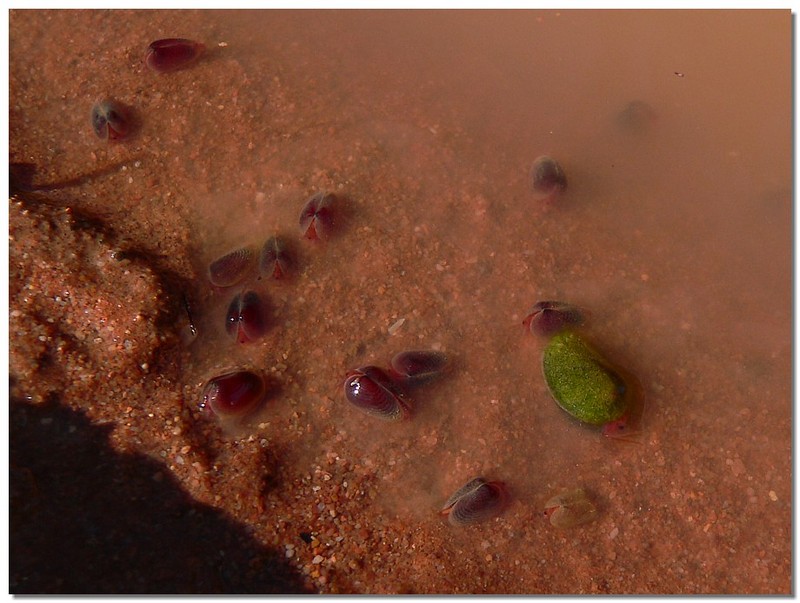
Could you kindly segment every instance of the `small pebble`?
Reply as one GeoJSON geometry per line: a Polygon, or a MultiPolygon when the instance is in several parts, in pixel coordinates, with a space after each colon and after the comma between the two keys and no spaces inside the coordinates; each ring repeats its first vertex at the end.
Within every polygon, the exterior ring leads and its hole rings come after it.
{"type": "Polygon", "coordinates": [[[325,559],[320,555],[316,555],[312,560],[312,564],[319,565],[325,559]]]}

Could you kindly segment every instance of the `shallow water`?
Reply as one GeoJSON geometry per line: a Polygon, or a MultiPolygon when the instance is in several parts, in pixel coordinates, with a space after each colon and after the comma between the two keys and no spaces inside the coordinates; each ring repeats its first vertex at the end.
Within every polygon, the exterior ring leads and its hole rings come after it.
{"type": "MultiPolygon", "coordinates": [[[[189,226],[188,258],[199,280],[193,295],[201,335],[192,346],[187,381],[195,390],[215,369],[237,363],[263,367],[281,384],[278,417],[300,412],[314,438],[281,437],[299,474],[332,449],[377,476],[377,493],[365,511],[364,523],[386,517],[408,527],[421,551],[426,540],[445,541],[450,556],[491,560],[478,578],[486,592],[787,592],[789,583],[791,388],[791,24],[789,11],[261,12],[191,13],[191,22],[214,42],[226,43],[165,92],[147,93],[153,103],[186,102],[191,111],[161,112],[143,127],[143,137],[163,152],[162,168],[176,185],[176,212],[189,226]],[[610,441],[567,417],[548,396],[539,366],[542,345],[521,327],[530,306],[542,299],[561,299],[589,310],[588,332],[609,357],[639,378],[645,402],[642,434],[634,443],[610,441]],[[258,245],[277,232],[293,239],[300,271],[286,282],[250,282],[268,297],[272,328],[262,343],[236,347],[223,331],[223,318],[232,293],[213,290],[201,281],[209,261],[244,242],[258,245]],[[340,387],[347,369],[364,364],[387,365],[394,352],[416,348],[443,349],[453,362],[443,379],[414,393],[414,419],[402,424],[382,424],[346,405],[340,387]],[[515,500],[503,517],[486,526],[442,536],[436,513],[450,494],[476,474],[505,481],[515,500]],[[554,493],[582,486],[598,505],[599,520],[566,536],[550,528],[540,512],[554,493]],[[298,240],[298,214],[307,197],[324,188],[343,196],[337,236],[324,243],[298,240]],[[563,165],[569,184],[564,196],[550,204],[532,199],[528,170],[535,157],[549,153],[563,165]],[[619,128],[618,115],[634,99],[649,103],[656,118],[638,133],[619,128]]],[[[377,569],[379,579],[363,589],[386,592],[404,585],[377,569]]],[[[447,583],[426,574],[420,592],[448,592],[447,583]]],[[[163,14],[165,31],[181,22],[179,13],[163,14]]],[[[438,567],[435,556],[420,553],[418,564],[438,567]]]]}
{"type": "MultiPolygon", "coordinates": [[[[674,473],[695,472],[697,459],[717,459],[720,470],[705,478],[734,498],[743,484],[726,476],[725,459],[744,457],[747,469],[766,461],[762,444],[744,439],[728,449],[746,411],[766,421],[765,431],[787,446],[789,413],[791,188],[788,13],[546,13],[522,14],[326,14],[310,22],[302,15],[225,16],[233,46],[262,28],[291,31],[291,47],[314,59],[298,62],[317,86],[306,91],[333,124],[272,159],[296,178],[318,182],[341,187],[354,199],[346,233],[322,253],[309,257],[308,283],[321,282],[316,299],[290,309],[305,317],[331,371],[322,368],[307,381],[337,400],[342,397],[330,384],[348,363],[383,362],[403,347],[440,347],[457,358],[458,372],[422,399],[413,424],[386,428],[337,406],[332,418],[356,432],[365,457],[386,465],[385,506],[414,523],[473,473],[508,480],[525,515],[559,488],[585,484],[607,507],[617,527],[638,519],[642,506],[661,507],[674,490],[674,473]],[[539,349],[520,329],[521,320],[536,299],[564,299],[591,309],[593,333],[642,380],[647,407],[644,437],[640,445],[603,442],[598,434],[569,421],[547,397],[538,366],[539,349]],[[568,174],[569,192],[549,208],[531,198],[527,170],[534,157],[545,152],[559,158],[568,174]],[[633,134],[616,128],[615,116],[632,100],[646,100],[658,117],[647,131],[633,134]],[[396,336],[384,334],[397,317],[407,318],[396,336]],[[365,351],[352,357],[346,352],[361,343],[365,351]],[[333,170],[320,158],[336,158],[333,170]],[[425,458],[413,458],[421,444],[425,458]]],[[[290,225],[304,195],[277,182],[251,163],[268,199],[237,225],[290,225]]],[[[525,555],[525,546],[512,537],[499,553],[525,555]]],[[[789,487],[779,479],[755,489],[764,500],[769,489],[789,487]]]]}

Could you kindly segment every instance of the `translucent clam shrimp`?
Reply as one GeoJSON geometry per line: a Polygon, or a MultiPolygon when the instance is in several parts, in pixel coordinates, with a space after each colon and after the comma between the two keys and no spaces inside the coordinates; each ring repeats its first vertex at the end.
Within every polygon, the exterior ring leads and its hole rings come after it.
{"type": "Polygon", "coordinates": [[[130,110],[114,100],[108,99],[104,99],[93,106],[91,113],[91,123],[93,130],[98,137],[105,140],[121,140],[128,137],[132,129],[132,122],[130,110]]]}
{"type": "Polygon", "coordinates": [[[545,504],[544,515],[554,527],[566,529],[590,522],[596,518],[597,509],[581,487],[557,495],[549,499],[545,504]]]}

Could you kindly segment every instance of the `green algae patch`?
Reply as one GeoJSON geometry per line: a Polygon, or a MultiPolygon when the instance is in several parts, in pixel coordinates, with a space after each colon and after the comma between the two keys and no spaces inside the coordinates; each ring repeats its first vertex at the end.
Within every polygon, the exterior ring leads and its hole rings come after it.
{"type": "Polygon", "coordinates": [[[625,413],[628,403],[626,383],[601,355],[577,333],[572,331],[564,331],[553,336],[543,352],[542,365],[543,373],[551,394],[560,407],[578,420],[595,425],[602,425],[618,419],[625,413]]]}

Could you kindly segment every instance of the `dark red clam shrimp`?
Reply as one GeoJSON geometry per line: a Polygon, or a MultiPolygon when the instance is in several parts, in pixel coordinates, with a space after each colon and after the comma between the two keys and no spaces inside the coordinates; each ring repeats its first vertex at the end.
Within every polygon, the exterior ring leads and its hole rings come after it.
{"type": "Polygon", "coordinates": [[[93,130],[98,137],[105,140],[121,140],[127,137],[131,133],[132,127],[132,123],[131,112],[125,107],[116,101],[109,99],[104,99],[93,106],[91,113],[91,123],[93,130]]]}
{"type": "Polygon", "coordinates": [[[158,73],[172,72],[187,67],[201,56],[205,48],[203,44],[192,40],[177,38],[168,38],[154,41],[149,45],[145,55],[144,62],[149,69],[158,73]]]}
{"type": "Polygon", "coordinates": [[[266,392],[266,384],[262,375],[258,372],[251,370],[235,370],[210,379],[204,388],[200,408],[209,410],[222,418],[240,418],[249,414],[261,405],[264,400],[266,392]]]}
{"type": "Polygon", "coordinates": [[[236,295],[229,305],[226,317],[226,332],[239,343],[246,343],[254,341],[264,335],[267,329],[266,309],[265,304],[261,297],[255,291],[247,291],[236,295]]]}
{"type": "Polygon", "coordinates": [[[291,272],[292,268],[292,261],[285,241],[276,235],[269,238],[262,247],[259,258],[259,272],[262,277],[277,279],[281,279],[291,272]]]}
{"type": "Polygon", "coordinates": [[[447,364],[447,357],[444,353],[432,350],[412,350],[397,353],[391,360],[393,376],[396,380],[408,386],[414,386],[429,382],[441,375],[447,364]]]}
{"type": "Polygon", "coordinates": [[[554,200],[567,188],[567,181],[566,176],[561,166],[556,160],[549,156],[544,155],[537,158],[532,165],[530,175],[531,185],[535,198],[549,201],[554,200]]]}
{"type": "Polygon", "coordinates": [[[214,286],[221,287],[229,287],[238,283],[245,277],[254,264],[254,254],[251,248],[247,247],[243,247],[234,250],[222,256],[210,264],[208,270],[208,276],[209,280],[214,286]]]}
{"type": "Polygon", "coordinates": [[[533,307],[522,323],[534,334],[543,337],[550,337],[567,328],[573,328],[583,325],[585,321],[584,312],[576,306],[562,302],[554,301],[539,301],[533,307]]]}
{"type": "Polygon", "coordinates": [[[322,240],[327,240],[332,234],[335,224],[335,217],[334,206],[337,201],[337,197],[333,193],[319,192],[311,197],[304,206],[301,212],[299,221],[301,230],[304,237],[313,240],[317,239],[322,240]]]}
{"type": "Polygon", "coordinates": [[[504,483],[495,481],[489,482],[480,476],[471,480],[454,493],[447,501],[441,510],[441,514],[446,515],[450,524],[456,526],[463,526],[484,521],[501,513],[508,501],[508,494],[504,483]]]}
{"type": "Polygon", "coordinates": [[[402,394],[397,389],[391,378],[381,369],[375,366],[365,366],[348,372],[344,384],[344,391],[346,399],[357,408],[368,414],[384,420],[399,420],[410,416],[410,409],[402,394]]]}

